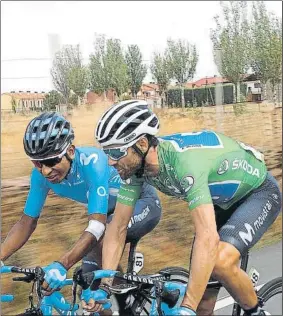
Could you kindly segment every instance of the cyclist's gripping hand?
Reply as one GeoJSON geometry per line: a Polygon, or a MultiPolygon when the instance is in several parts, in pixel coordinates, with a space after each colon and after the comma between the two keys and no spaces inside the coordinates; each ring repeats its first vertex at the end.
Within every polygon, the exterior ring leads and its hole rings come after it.
{"type": "Polygon", "coordinates": [[[42,288],[48,292],[52,292],[62,287],[62,283],[66,280],[67,271],[66,269],[60,262],[54,261],[54,262],[50,264],[44,268],[43,269],[45,273],[44,280],[44,284],[43,282],[42,288]]]}
{"type": "Polygon", "coordinates": [[[85,311],[90,312],[100,312],[104,310],[110,309],[112,305],[109,299],[110,295],[110,293],[103,289],[99,289],[95,291],[91,291],[89,287],[88,289],[82,291],[81,300],[82,298],[82,307],[85,311]]]}
{"type": "Polygon", "coordinates": [[[195,316],[196,314],[196,313],[193,309],[186,307],[182,306],[178,308],[174,308],[171,313],[171,315],[190,315],[195,316]]]}

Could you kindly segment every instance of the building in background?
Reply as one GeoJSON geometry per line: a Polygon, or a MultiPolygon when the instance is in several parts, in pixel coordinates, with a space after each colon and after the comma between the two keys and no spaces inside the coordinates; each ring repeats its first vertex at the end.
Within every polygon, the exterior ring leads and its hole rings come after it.
{"type": "Polygon", "coordinates": [[[13,91],[9,92],[11,93],[5,93],[1,94],[1,111],[9,112],[26,112],[33,111],[39,109],[43,109],[43,104],[46,94],[44,91],[40,92],[22,91],[17,92],[13,91]]]}
{"type": "Polygon", "coordinates": [[[159,85],[152,82],[150,83],[148,83],[142,84],[140,91],[137,93],[137,97],[143,99],[152,98],[152,99],[160,97],[159,90],[159,85]]]}
{"type": "Polygon", "coordinates": [[[92,91],[88,91],[86,94],[86,97],[84,98],[84,102],[89,105],[101,102],[107,101],[115,103],[117,99],[117,95],[114,88],[113,90],[111,87],[105,94],[103,93],[99,94],[92,91]]]}

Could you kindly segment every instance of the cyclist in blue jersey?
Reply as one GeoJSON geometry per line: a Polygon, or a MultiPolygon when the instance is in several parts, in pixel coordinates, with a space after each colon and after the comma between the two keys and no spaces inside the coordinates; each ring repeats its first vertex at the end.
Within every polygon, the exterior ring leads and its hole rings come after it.
{"type": "MultiPolygon", "coordinates": [[[[40,215],[49,191],[51,190],[59,196],[71,199],[87,206],[88,225],[72,249],[67,252],[57,260],[45,267],[45,282],[43,286],[47,295],[59,288],[66,278],[67,272],[73,265],[83,258],[83,271],[99,269],[101,265],[101,248],[106,224],[111,221],[116,202],[116,196],[122,181],[117,171],[108,165],[108,159],[104,152],[94,147],[75,147],[72,143],[74,139],[74,132],[69,122],[56,112],[46,112],[35,118],[28,124],[23,141],[25,151],[34,165],[31,175],[30,190],[26,202],[23,215],[17,223],[11,229],[1,247],[1,260],[6,260],[26,243],[36,228],[40,215]]],[[[139,239],[150,231],[158,224],[161,214],[160,202],[154,188],[149,185],[144,185],[130,225],[128,226],[127,241],[139,239]]]]}

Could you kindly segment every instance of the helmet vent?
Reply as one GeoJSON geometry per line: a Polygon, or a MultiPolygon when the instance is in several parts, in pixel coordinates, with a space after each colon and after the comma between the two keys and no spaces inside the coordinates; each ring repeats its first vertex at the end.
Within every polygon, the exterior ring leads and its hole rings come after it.
{"type": "Polygon", "coordinates": [[[157,126],[158,122],[158,120],[155,116],[149,123],[148,125],[151,127],[153,127],[157,126]]]}
{"type": "MultiPolygon", "coordinates": [[[[48,126],[48,124],[44,124],[46,125],[43,125],[42,130],[41,128],[42,132],[43,132],[47,130],[48,126]]],[[[37,130],[38,128],[39,127],[34,128],[37,130]]]]}
{"type": "Polygon", "coordinates": [[[143,135],[154,135],[158,132],[159,120],[148,106],[147,102],[143,100],[132,100],[128,102],[123,101],[123,102],[116,104],[111,107],[104,113],[97,126],[95,134],[98,141],[102,146],[115,145],[123,145],[129,141],[135,139],[143,135]]]}
{"type": "Polygon", "coordinates": [[[49,156],[58,155],[65,149],[68,144],[71,144],[74,138],[74,132],[70,124],[64,117],[59,114],[55,112],[46,112],[31,121],[27,127],[23,140],[25,152],[29,156],[33,159],[41,159],[49,156]]]}

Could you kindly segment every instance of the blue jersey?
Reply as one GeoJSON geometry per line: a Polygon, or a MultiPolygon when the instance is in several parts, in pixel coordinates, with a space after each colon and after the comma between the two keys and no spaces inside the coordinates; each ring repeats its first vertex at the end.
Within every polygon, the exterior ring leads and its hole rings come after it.
{"type": "Polygon", "coordinates": [[[108,165],[108,159],[102,150],[92,147],[80,147],[75,149],[75,156],[69,173],[66,179],[57,184],[53,184],[46,179],[38,170],[34,168],[31,175],[30,185],[30,189],[24,209],[25,214],[32,217],[39,217],[49,191],[50,189],[59,196],[71,199],[87,205],[88,211],[88,215],[95,214],[106,214],[115,207],[116,201],[116,196],[120,187],[121,179],[115,168],[108,165]]]}

